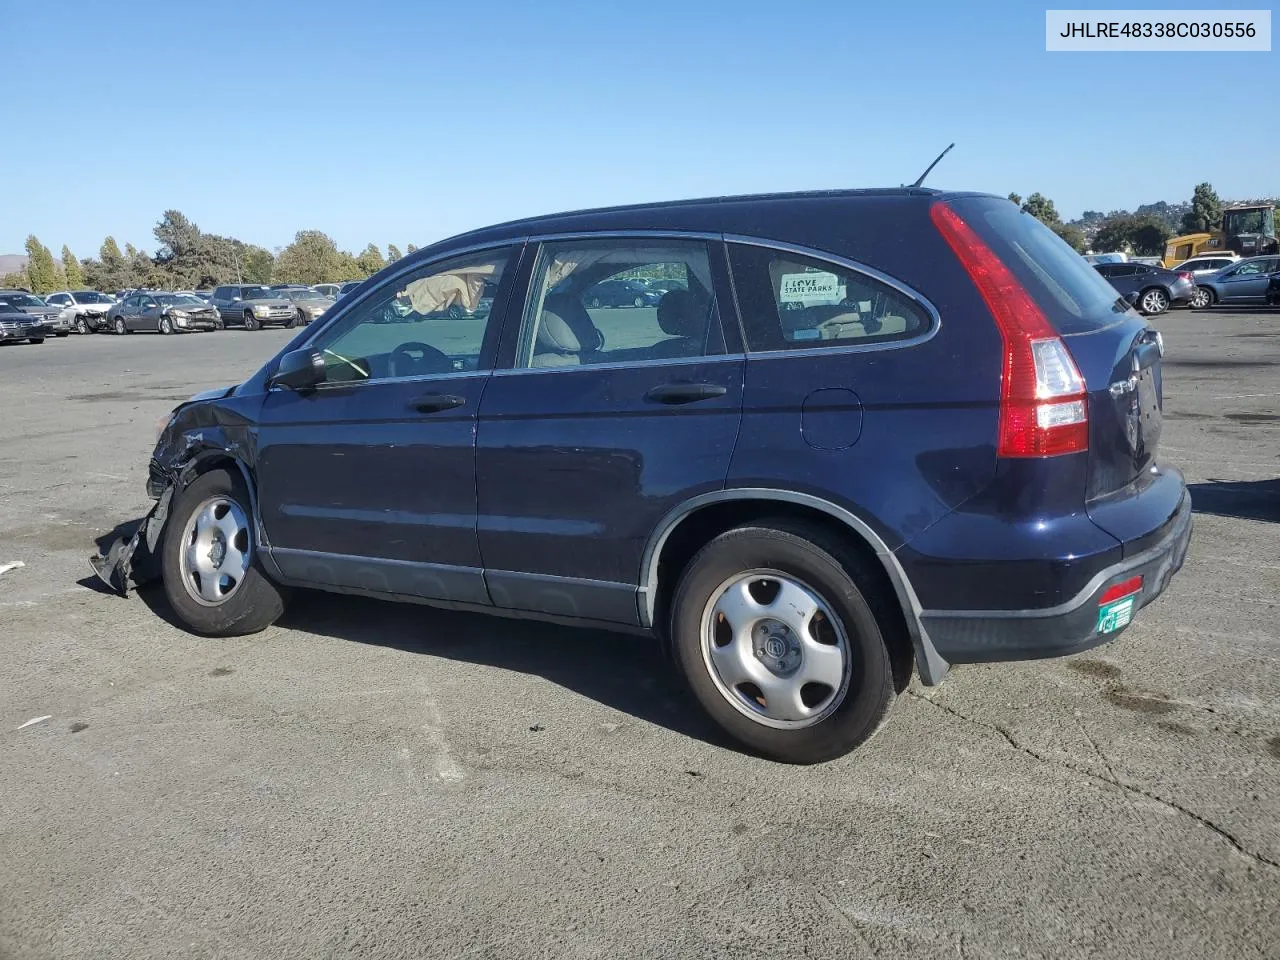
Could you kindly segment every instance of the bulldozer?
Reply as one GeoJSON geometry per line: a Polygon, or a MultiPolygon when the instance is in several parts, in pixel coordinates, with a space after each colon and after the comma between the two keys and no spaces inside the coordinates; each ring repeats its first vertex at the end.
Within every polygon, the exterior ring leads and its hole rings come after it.
{"type": "Polygon", "coordinates": [[[1272,204],[1230,206],[1223,211],[1223,224],[1220,230],[1191,233],[1172,238],[1167,243],[1161,265],[1170,268],[1195,255],[1232,251],[1242,257],[1250,257],[1275,253],[1279,250],[1275,225],[1275,208],[1272,204]]]}

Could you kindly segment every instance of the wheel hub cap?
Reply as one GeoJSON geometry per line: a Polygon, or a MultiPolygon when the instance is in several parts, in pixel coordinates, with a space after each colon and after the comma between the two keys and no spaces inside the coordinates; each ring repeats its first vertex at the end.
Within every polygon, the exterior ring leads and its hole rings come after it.
{"type": "Polygon", "coordinates": [[[711,594],[703,615],[702,645],[704,661],[719,692],[738,710],[763,725],[786,729],[808,726],[826,718],[839,706],[848,690],[850,671],[849,643],[841,625],[818,593],[793,577],[773,571],[752,571],[732,578],[711,594]]]}
{"type": "Polygon", "coordinates": [[[180,562],[183,583],[189,596],[197,602],[207,606],[215,606],[225,601],[238,591],[251,565],[251,540],[247,515],[240,505],[228,497],[218,496],[204,501],[192,514],[184,530],[180,562]]]}

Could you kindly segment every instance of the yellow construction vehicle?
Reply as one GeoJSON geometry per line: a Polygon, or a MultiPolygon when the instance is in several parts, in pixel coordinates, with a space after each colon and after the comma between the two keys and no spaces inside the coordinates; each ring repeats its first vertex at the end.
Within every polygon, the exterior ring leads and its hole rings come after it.
{"type": "Polygon", "coordinates": [[[1167,243],[1162,261],[1164,268],[1172,267],[1193,256],[1231,250],[1244,258],[1275,253],[1278,249],[1275,221],[1275,208],[1272,204],[1231,206],[1223,211],[1223,229],[1209,232],[1196,232],[1172,238],[1167,243]]]}

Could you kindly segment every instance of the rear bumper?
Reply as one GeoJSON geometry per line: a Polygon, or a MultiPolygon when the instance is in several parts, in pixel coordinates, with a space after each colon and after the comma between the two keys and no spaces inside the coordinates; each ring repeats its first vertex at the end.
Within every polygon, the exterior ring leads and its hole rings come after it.
{"type": "Polygon", "coordinates": [[[1158,597],[1184,562],[1192,531],[1190,493],[1184,495],[1177,513],[1166,529],[1163,537],[1140,552],[1100,571],[1072,600],[1048,609],[997,611],[921,611],[921,624],[939,655],[950,664],[1035,659],[1062,656],[1083,651],[1115,639],[1128,623],[1100,633],[1100,598],[1111,587],[1142,575],[1142,589],[1134,596],[1131,615],[1158,597]]]}

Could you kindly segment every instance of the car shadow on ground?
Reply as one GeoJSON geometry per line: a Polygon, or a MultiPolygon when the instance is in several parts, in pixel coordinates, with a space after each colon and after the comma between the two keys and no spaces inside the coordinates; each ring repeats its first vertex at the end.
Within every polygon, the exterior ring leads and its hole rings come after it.
{"type": "Polygon", "coordinates": [[[1253,481],[1211,481],[1187,485],[1192,497],[1192,512],[1273,522],[1280,522],[1280,479],[1253,481]]]}
{"type": "MultiPolygon", "coordinates": [[[[587,698],[641,720],[720,747],[737,749],[699,710],[655,639],[594,629],[443,610],[422,605],[298,590],[279,626],[340,639],[536,675],[587,698]]],[[[162,591],[157,602],[167,606],[162,591]]]]}

